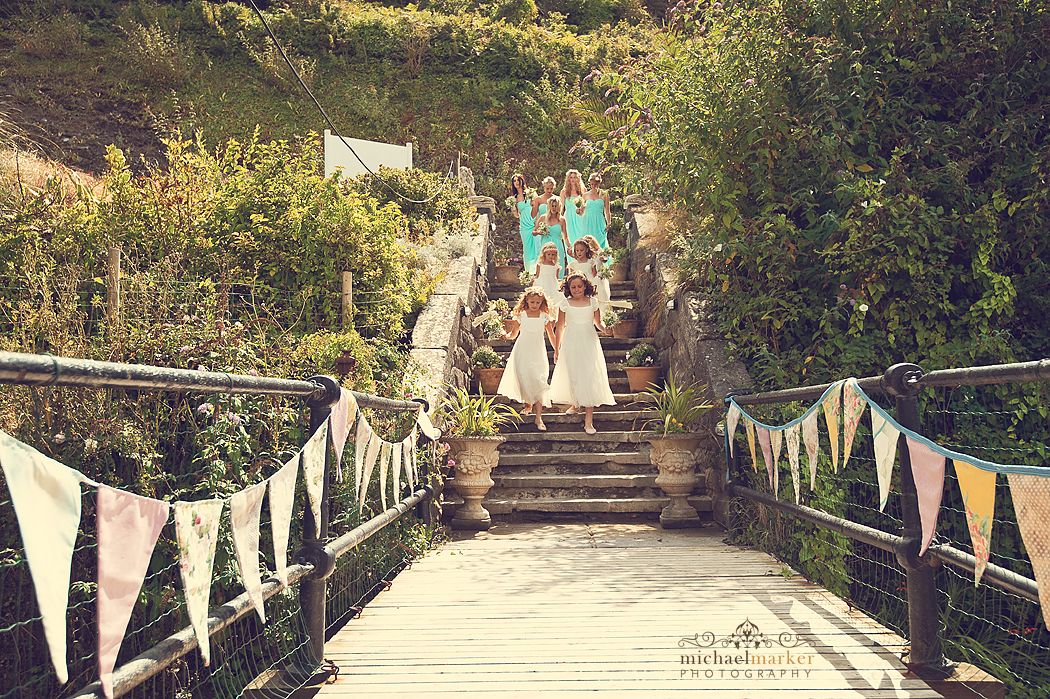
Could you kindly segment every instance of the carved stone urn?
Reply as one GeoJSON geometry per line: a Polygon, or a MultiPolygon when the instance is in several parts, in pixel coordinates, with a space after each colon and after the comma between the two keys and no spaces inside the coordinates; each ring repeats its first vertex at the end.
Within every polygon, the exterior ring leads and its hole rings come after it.
{"type": "Polygon", "coordinates": [[[692,493],[699,480],[696,471],[696,451],[702,438],[699,434],[675,434],[664,436],[651,436],[646,438],[651,444],[650,457],[651,463],[660,471],[655,483],[670,497],[670,504],[661,511],[660,524],[664,529],[700,527],[699,512],[688,503],[687,499],[692,493]]]}
{"type": "Polygon", "coordinates": [[[464,501],[464,505],[458,509],[451,523],[452,529],[472,531],[480,531],[490,529],[491,519],[489,512],[480,503],[494,483],[491,477],[491,472],[498,462],[498,446],[506,439],[500,435],[490,437],[448,437],[444,440],[450,447],[449,457],[454,461],[455,477],[452,484],[464,501]]]}

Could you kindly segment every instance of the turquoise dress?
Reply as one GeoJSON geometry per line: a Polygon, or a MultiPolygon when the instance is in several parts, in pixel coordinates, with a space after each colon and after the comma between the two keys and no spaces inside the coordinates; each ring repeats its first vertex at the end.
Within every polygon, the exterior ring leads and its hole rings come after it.
{"type": "Polygon", "coordinates": [[[517,202],[517,208],[519,216],[519,233],[522,241],[523,249],[523,262],[526,270],[532,273],[538,261],[538,250],[535,243],[536,239],[532,234],[534,227],[534,221],[531,217],[531,204],[527,201],[517,202]]]}
{"type": "Polygon", "coordinates": [[[576,213],[576,201],[583,196],[570,197],[565,204],[565,216],[569,241],[570,246],[585,235],[584,226],[584,217],[576,213]]]}
{"type": "MultiPolygon", "coordinates": [[[[537,242],[536,250],[540,251],[547,242],[554,242],[558,249],[559,253],[559,264],[562,268],[558,276],[559,279],[563,279],[565,275],[565,261],[566,257],[562,235],[562,227],[556,224],[550,226],[550,234],[541,236],[533,236],[537,242]]],[[[543,204],[540,208],[545,209],[547,205],[543,204]]]]}
{"type": "Polygon", "coordinates": [[[607,248],[607,234],[606,229],[607,223],[604,213],[604,201],[600,199],[586,201],[586,208],[582,217],[583,221],[583,231],[582,235],[592,235],[598,242],[601,249],[607,248]]]}

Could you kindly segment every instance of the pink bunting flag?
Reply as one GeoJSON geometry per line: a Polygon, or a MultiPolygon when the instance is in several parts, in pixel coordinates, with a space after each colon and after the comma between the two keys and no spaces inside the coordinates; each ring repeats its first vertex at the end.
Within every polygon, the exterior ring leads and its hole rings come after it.
{"type": "Polygon", "coordinates": [[[919,555],[923,555],[931,542],[935,532],[943,490],[945,457],[921,442],[907,437],[911,466],[916,489],[922,532],[922,539],[919,555]]]}
{"type": "Polygon", "coordinates": [[[194,502],[177,502],[173,505],[181,575],[187,607],[187,613],[206,666],[210,665],[210,636],[208,632],[208,608],[215,551],[221,515],[225,502],[217,499],[194,502]]]}
{"type": "Polygon", "coordinates": [[[350,428],[356,416],[357,408],[357,402],[353,393],[343,387],[339,400],[332,406],[329,421],[331,435],[336,464],[336,478],[340,483],[343,479],[341,462],[350,428]]]}
{"type": "Polygon", "coordinates": [[[773,456],[773,491],[776,496],[779,492],[779,459],[782,449],[783,439],[784,435],[782,430],[774,430],[770,432],[771,449],[773,456]]]}
{"type": "Polygon", "coordinates": [[[840,405],[842,380],[833,384],[830,393],[825,397],[822,405],[829,432],[830,451],[833,470],[836,474],[838,470],[839,424],[840,405]]]}
{"type": "Polygon", "coordinates": [[[17,518],[40,612],[45,637],[58,680],[64,684],[68,679],[66,652],[66,618],[73,552],[81,517],[81,483],[90,482],[82,474],[48,457],[0,430],[0,461],[17,518]]]}
{"type": "Polygon", "coordinates": [[[326,421],[318,428],[304,446],[302,450],[302,463],[307,495],[310,504],[315,526],[314,538],[319,538],[321,534],[321,508],[323,500],[323,493],[326,450],[328,434],[328,422],[326,421]]]}
{"type": "Polygon", "coordinates": [[[786,439],[788,459],[789,461],[796,504],[800,504],[799,463],[800,441],[800,425],[796,424],[789,427],[784,430],[786,439]]]}
{"type": "Polygon", "coordinates": [[[121,491],[105,485],[99,485],[97,496],[97,557],[98,577],[97,608],[99,676],[104,696],[108,699],[113,697],[112,672],[158,538],[168,518],[170,507],[169,503],[121,491]]]}
{"type": "Polygon", "coordinates": [[[1044,476],[1008,474],[1008,480],[1018,524],[1024,544],[1034,571],[1045,626],[1050,630],[1050,529],[1047,525],[1050,520],[1050,479],[1044,476]]]}
{"type": "Polygon", "coordinates": [[[275,560],[275,573],[284,585],[288,584],[286,568],[287,564],[288,539],[294,499],[295,485],[298,478],[300,454],[296,453],[279,471],[269,478],[269,503],[275,560]]]}
{"type": "Polygon", "coordinates": [[[765,463],[770,487],[773,492],[776,497],[776,491],[774,488],[774,471],[770,432],[767,428],[756,426],[758,437],[765,463]]]}
{"type": "Polygon", "coordinates": [[[966,518],[976,561],[975,566],[975,588],[979,583],[981,578],[987,567],[990,553],[990,537],[994,516],[996,473],[992,471],[984,471],[965,461],[952,459],[964,504],[966,518]]]}
{"type": "Polygon", "coordinates": [[[815,489],[816,476],[819,462],[818,417],[819,411],[813,410],[803,419],[802,426],[802,438],[806,447],[810,477],[810,483],[811,491],[815,489]]]}
{"type": "Polygon", "coordinates": [[[877,475],[880,497],[880,512],[883,512],[887,503],[891,484],[893,467],[896,457],[897,447],[900,431],[876,410],[872,410],[871,414],[877,475]]]}
{"type": "Polygon", "coordinates": [[[371,478],[381,446],[384,442],[372,431],[366,450],[364,464],[364,471],[362,477],[359,493],[359,507],[363,509],[366,496],[371,478]]]}
{"type": "Polygon", "coordinates": [[[758,472],[757,463],[755,428],[753,421],[745,418],[744,422],[751,456],[753,469],[756,474],[758,472]]]}
{"type": "Polygon", "coordinates": [[[738,422],[741,416],[741,411],[735,404],[731,404],[728,410],[726,420],[726,426],[730,455],[733,456],[735,447],[734,440],[738,422]]]}
{"type": "Polygon", "coordinates": [[[851,453],[851,449],[860,420],[867,405],[862,395],[856,379],[850,378],[843,386],[843,463],[844,469],[851,453]]]}
{"type": "Polygon", "coordinates": [[[360,418],[355,436],[355,492],[360,493],[363,474],[364,459],[370,442],[373,435],[372,429],[362,413],[360,418]]]}
{"type": "Polygon", "coordinates": [[[259,537],[262,501],[267,489],[267,482],[262,482],[232,495],[230,499],[230,514],[231,530],[238,566],[245,589],[262,622],[265,623],[264,601],[261,590],[259,537]]]}

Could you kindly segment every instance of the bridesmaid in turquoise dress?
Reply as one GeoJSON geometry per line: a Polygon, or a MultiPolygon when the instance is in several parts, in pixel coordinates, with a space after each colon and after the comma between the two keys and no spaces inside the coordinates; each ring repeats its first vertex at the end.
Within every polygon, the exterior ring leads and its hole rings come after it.
{"type": "MultiPolygon", "coordinates": [[[[537,219],[536,233],[537,249],[541,250],[546,243],[552,242],[558,247],[560,264],[564,264],[565,254],[565,233],[566,223],[562,211],[562,204],[560,198],[552,195],[546,202],[546,213],[537,219]],[[546,222],[549,229],[545,234],[540,235],[540,222],[546,222]]],[[[561,272],[560,278],[564,278],[564,272],[561,272]]]]}
{"type": "Polygon", "coordinates": [[[584,196],[585,206],[583,213],[583,235],[593,235],[603,250],[608,246],[607,241],[608,228],[611,224],[611,212],[608,192],[600,189],[602,178],[600,172],[595,172],[590,175],[588,182],[590,189],[584,196]]]}
{"type": "Polygon", "coordinates": [[[564,214],[567,225],[567,250],[571,250],[574,243],[586,234],[583,228],[583,217],[577,214],[577,207],[582,206],[584,191],[581,174],[575,169],[571,169],[566,172],[566,176],[560,195],[565,209],[564,214]]]}
{"type": "MultiPolygon", "coordinates": [[[[544,217],[547,213],[547,202],[554,196],[554,190],[556,183],[553,177],[548,176],[542,180],[543,194],[538,195],[532,200],[531,213],[533,219],[537,221],[544,217]]],[[[559,278],[563,278],[566,265],[565,250],[564,243],[559,240],[554,242],[558,245],[560,253],[559,263],[564,269],[559,278]]],[[[538,256],[539,251],[542,249],[543,242],[537,242],[534,248],[538,256]]]]}
{"type": "Polygon", "coordinates": [[[519,234],[521,238],[523,247],[523,261],[526,270],[534,269],[539,257],[533,232],[535,222],[531,214],[531,205],[526,196],[526,185],[523,175],[515,172],[511,180],[511,195],[515,200],[515,207],[512,211],[519,222],[519,234]]]}

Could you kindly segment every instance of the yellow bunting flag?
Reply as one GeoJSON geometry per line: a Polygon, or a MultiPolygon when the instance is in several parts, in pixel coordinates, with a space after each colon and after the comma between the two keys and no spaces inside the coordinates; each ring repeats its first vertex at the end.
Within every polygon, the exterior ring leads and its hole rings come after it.
{"type": "Polygon", "coordinates": [[[755,424],[750,420],[745,417],[744,422],[748,440],[752,462],[753,469],[756,474],[758,472],[757,463],[757,458],[755,436],[755,424]]]}
{"type": "Polygon", "coordinates": [[[831,390],[826,397],[822,405],[828,428],[829,435],[831,459],[834,472],[837,473],[838,467],[839,425],[839,419],[842,381],[834,383],[831,390]]]}
{"type": "Polygon", "coordinates": [[[953,460],[956,473],[965,508],[966,519],[976,559],[975,572],[975,586],[977,586],[988,562],[991,530],[993,521],[995,498],[996,472],[982,470],[962,460],[953,460]]]}

